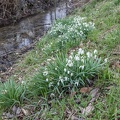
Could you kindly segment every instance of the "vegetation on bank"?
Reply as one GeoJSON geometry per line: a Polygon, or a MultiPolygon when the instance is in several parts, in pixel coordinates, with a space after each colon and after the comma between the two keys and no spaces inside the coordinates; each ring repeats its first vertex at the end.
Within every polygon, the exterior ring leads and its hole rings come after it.
{"type": "MultiPolygon", "coordinates": [[[[14,105],[17,107],[19,106],[24,109],[29,111],[31,115],[27,116],[23,116],[25,120],[36,119],[41,119],[45,120],[50,119],[56,120],[71,119],[78,119],[78,118],[94,120],[96,119],[101,120],[114,120],[120,119],[120,100],[119,102],[120,94],[120,53],[119,55],[120,47],[120,4],[119,0],[101,0],[97,1],[93,0],[80,9],[76,9],[73,14],[61,20],[57,20],[53,25],[51,29],[36,45],[35,49],[29,52],[24,55],[24,59],[16,65],[16,69],[14,73],[6,83],[1,84],[0,91],[0,107],[1,111],[11,111],[14,105]],[[91,95],[90,89],[89,91],[83,90],[85,87],[98,91],[97,96],[91,95]],[[90,108],[90,112],[86,111],[88,106],[90,108]]],[[[17,115],[14,115],[14,119],[17,119],[17,115]]]]}

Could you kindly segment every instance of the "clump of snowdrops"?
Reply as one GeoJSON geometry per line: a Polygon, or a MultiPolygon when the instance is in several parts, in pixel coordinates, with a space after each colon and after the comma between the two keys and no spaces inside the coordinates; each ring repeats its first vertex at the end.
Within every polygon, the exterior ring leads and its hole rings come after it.
{"type": "Polygon", "coordinates": [[[47,88],[45,90],[50,92],[51,93],[55,94],[59,94],[71,91],[90,84],[90,81],[93,79],[102,71],[106,64],[107,60],[108,59],[103,60],[100,56],[99,58],[98,52],[97,50],[89,51],[88,51],[84,49],[80,48],[76,50],[70,52],[70,54],[66,56],[62,54],[62,55],[57,56],[55,60],[51,62],[45,67],[42,70],[40,74],[35,77],[34,85],[35,85],[39,86],[39,90],[37,86],[33,87],[38,89],[36,90],[40,93],[43,88],[47,88]]]}
{"type": "Polygon", "coordinates": [[[53,38],[57,38],[57,45],[61,47],[66,45],[67,42],[75,42],[77,40],[82,40],[86,39],[86,38],[88,34],[88,32],[92,31],[95,28],[94,23],[90,22],[86,22],[86,18],[84,17],[77,16],[75,17],[69,17],[68,19],[64,19],[56,21],[53,25],[51,29],[48,33],[49,37],[53,38]]]}

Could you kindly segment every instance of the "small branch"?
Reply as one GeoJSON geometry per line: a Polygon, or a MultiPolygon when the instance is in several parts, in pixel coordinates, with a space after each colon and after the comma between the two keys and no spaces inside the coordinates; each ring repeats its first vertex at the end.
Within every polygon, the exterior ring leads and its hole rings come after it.
{"type": "Polygon", "coordinates": [[[112,52],[113,55],[120,55],[120,52],[112,52]]]}

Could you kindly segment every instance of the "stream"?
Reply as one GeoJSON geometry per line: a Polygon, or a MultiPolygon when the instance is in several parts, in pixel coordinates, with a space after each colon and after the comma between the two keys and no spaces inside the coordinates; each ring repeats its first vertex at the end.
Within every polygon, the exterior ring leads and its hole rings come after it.
{"type": "MultiPolygon", "coordinates": [[[[12,25],[14,24],[5,27],[1,27],[0,30],[0,71],[4,72],[6,71],[8,67],[12,66],[15,62],[17,58],[16,55],[16,54],[21,52],[21,50],[26,49],[32,45],[30,44],[32,44],[40,38],[48,31],[52,24],[54,20],[64,18],[70,11],[74,9],[74,4],[77,4],[76,0],[74,1],[76,2],[69,3],[63,2],[58,5],[58,7],[49,9],[49,11],[47,11],[41,14],[42,13],[35,15],[22,19],[19,23],[12,25]]],[[[80,2],[80,6],[84,5],[82,4],[88,2],[88,0],[77,0],[80,2]]]]}

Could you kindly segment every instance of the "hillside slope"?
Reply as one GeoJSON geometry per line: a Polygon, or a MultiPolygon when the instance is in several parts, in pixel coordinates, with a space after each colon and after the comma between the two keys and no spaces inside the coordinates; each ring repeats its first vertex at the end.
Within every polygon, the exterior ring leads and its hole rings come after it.
{"type": "MultiPolygon", "coordinates": [[[[33,50],[25,54],[21,60],[15,65],[10,78],[11,80],[1,85],[1,89],[0,96],[1,97],[0,104],[1,111],[4,111],[14,105],[17,110],[19,105],[21,110],[22,110],[21,117],[26,120],[34,119],[49,120],[49,119],[56,120],[80,120],[78,119],[87,120],[119,120],[120,118],[120,75],[120,0],[92,0],[81,8],[76,10],[69,16],[61,20],[57,20],[53,25],[50,31],[38,42],[33,50]],[[18,85],[12,81],[17,81],[18,85]],[[12,91],[14,92],[7,92],[12,91]]],[[[18,119],[18,115],[14,113],[14,118],[18,119]]],[[[13,116],[13,108],[11,113],[13,116]]]]}

